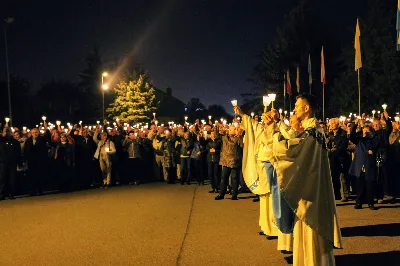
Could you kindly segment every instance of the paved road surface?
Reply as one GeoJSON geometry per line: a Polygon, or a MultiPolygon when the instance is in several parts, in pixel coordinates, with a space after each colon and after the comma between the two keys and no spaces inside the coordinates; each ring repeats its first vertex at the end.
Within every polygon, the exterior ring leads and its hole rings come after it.
{"type": "MultiPolygon", "coordinates": [[[[258,235],[258,204],[246,198],[252,194],[241,194],[239,201],[224,200],[217,202],[213,200],[214,195],[207,194],[209,187],[170,185],[158,183],[137,186],[106,189],[96,189],[66,194],[48,195],[40,197],[32,197],[0,202],[0,265],[153,265],[286,265],[281,254],[276,249],[276,240],[269,241],[258,235]]],[[[345,250],[335,250],[337,265],[400,265],[400,205],[385,205],[377,211],[366,209],[355,211],[351,205],[338,206],[344,240],[345,250]]]]}

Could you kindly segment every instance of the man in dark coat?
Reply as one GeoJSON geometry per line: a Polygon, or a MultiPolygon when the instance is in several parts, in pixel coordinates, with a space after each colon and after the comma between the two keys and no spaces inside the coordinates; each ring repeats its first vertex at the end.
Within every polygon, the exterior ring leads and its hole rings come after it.
{"type": "Polygon", "coordinates": [[[348,142],[347,132],[339,126],[339,120],[336,118],[329,120],[329,140],[327,144],[329,155],[331,172],[335,195],[336,199],[340,198],[344,202],[348,200],[349,194],[348,172],[351,161],[347,153],[348,142]]]}
{"type": "Polygon", "coordinates": [[[50,132],[47,128],[47,124],[45,121],[44,125],[46,129],[44,134],[41,137],[39,134],[39,129],[35,128],[31,130],[31,137],[26,140],[24,152],[27,161],[31,192],[31,195],[36,195],[37,192],[41,196],[43,193],[43,177],[46,173],[45,167],[48,157],[48,148],[46,144],[50,139],[50,132]]]}
{"type": "Polygon", "coordinates": [[[15,181],[17,166],[20,162],[21,156],[21,147],[19,142],[13,138],[11,132],[10,128],[5,127],[2,134],[0,136],[0,200],[4,200],[6,198],[6,194],[8,194],[9,199],[15,199],[14,195],[15,191],[15,181]]]}

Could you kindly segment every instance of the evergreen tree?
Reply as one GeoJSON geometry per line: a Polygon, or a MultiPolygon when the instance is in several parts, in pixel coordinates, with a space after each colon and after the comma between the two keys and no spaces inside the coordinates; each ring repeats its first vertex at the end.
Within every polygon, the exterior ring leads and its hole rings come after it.
{"type": "MultiPolygon", "coordinates": [[[[368,112],[374,109],[381,109],[381,106],[384,102],[388,104],[390,110],[394,110],[399,107],[400,97],[399,86],[400,88],[400,53],[396,52],[396,48],[395,44],[396,36],[395,32],[396,14],[393,10],[393,5],[389,1],[369,0],[368,5],[368,9],[365,18],[361,17],[360,22],[361,38],[360,36],[363,63],[363,67],[360,69],[361,77],[361,112],[368,112]]],[[[352,42],[345,48],[343,52],[347,68],[343,75],[335,81],[334,89],[336,93],[332,102],[332,107],[341,112],[353,112],[358,110],[358,95],[357,72],[354,71],[354,46],[352,42]]]]}
{"type": "Polygon", "coordinates": [[[113,90],[115,97],[109,108],[107,109],[108,117],[112,119],[119,118],[121,122],[127,123],[146,122],[150,120],[152,113],[156,111],[158,103],[156,103],[155,94],[155,89],[149,80],[149,76],[147,74],[139,75],[139,77],[135,80],[123,80],[119,83],[116,86],[113,90]]]}

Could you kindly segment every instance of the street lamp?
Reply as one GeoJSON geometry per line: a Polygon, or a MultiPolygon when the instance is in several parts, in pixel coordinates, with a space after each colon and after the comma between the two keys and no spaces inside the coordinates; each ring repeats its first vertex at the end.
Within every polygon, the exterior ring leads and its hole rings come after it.
{"type": "MultiPolygon", "coordinates": [[[[10,17],[4,19],[5,22],[4,27],[4,31],[5,47],[6,65],[7,84],[8,94],[9,117],[12,122],[12,113],[11,100],[10,81],[9,61],[8,56],[8,51],[7,32],[7,24],[10,24],[14,22],[15,20],[14,18],[10,17]]],[[[9,125],[12,126],[12,124],[9,125]]]]}
{"type": "Polygon", "coordinates": [[[107,84],[104,84],[104,78],[108,76],[108,73],[107,72],[103,72],[102,75],[101,79],[102,83],[102,87],[101,85],[102,91],[102,112],[103,122],[105,119],[105,108],[104,91],[109,89],[107,84]]]}

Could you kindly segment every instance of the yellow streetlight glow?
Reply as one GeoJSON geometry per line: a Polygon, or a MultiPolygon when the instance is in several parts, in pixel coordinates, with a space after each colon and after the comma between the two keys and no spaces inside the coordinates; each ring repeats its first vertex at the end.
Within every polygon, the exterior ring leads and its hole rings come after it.
{"type": "Polygon", "coordinates": [[[107,84],[103,84],[102,87],[103,90],[108,90],[109,86],[107,84]]]}
{"type": "Polygon", "coordinates": [[[107,77],[108,75],[108,73],[107,72],[103,72],[102,75],[103,77],[107,77]]]}

